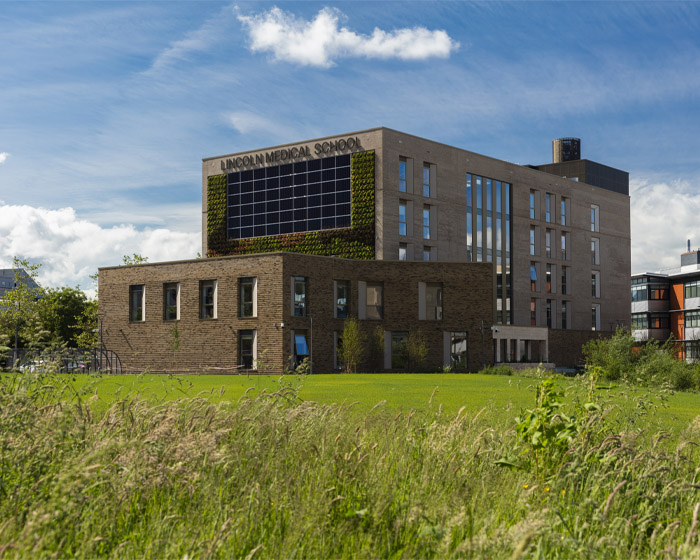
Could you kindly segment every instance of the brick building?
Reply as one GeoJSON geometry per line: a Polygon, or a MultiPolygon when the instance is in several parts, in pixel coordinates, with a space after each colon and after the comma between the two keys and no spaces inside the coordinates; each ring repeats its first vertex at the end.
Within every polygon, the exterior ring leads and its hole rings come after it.
{"type": "MultiPolygon", "coordinates": [[[[580,157],[580,140],[566,138],[555,142],[554,163],[535,166],[518,165],[385,128],[368,130],[204,159],[202,166],[202,252],[210,263],[245,263],[252,268],[246,277],[255,277],[266,253],[295,253],[332,257],[333,266],[365,270],[371,261],[383,263],[382,274],[391,278],[421,264],[426,271],[450,265],[491,269],[485,285],[463,281],[464,300],[457,304],[466,314],[462,320],[479,325],[479,340],[484,330],[486,362],[542,361],[571,366],[580,362],[580,345],[593,336],[631,323],[627,295],[630,272],[630,223],[627,173],[580,157]],[[470,292],[481,293],[490,307],[488,314],[471,304],[470,292]],[[221,260],[214,257],[251,256],[247,261],[221,260]]],[[[109,330],[150,329],[126,320],[125,312],[109,308],[103,298],[123,304],[132,268],[101,269],[100,308],[109,330]],[[102,286],[103,274],[110,283],[106,293],[102,286]]],[[[181,293],[162,286],[157,301],[146,295],[146,318],[167,322],[167,300],[181,293]]],[[[149,282],[175,284],[204,265],[191,261],[168,265],[181,267],[167,280],[156,264],[149,282]]],[[[317,337],[311,352],[316,371],[331,370],[333,346],[317,337]]],[[[391,332],[410,332],[414,306],[409,305],[405,323],[386,325],[386,354],[390,353],[391,332]]],[[[287,305],[265,297],[264,311],[281,321],[287,305]]],[[[278,365],[291,356],[293,347],[267,347],[268,354],[279,355],[278,365]]],[[[406,302],[419,293],[418,279],[403,287],[406,302]]],[[[110,336],[111,349],[133,355],[121,339],[110,336]]],[[[432,343],[431,356],[444,355],[442,343],[432,343]]],[[[326,284],[339,275],[326,267],[326,284]]],[[[180,300],[180,311],[198,302],[180,300]]],[[[285,286],[289,279],[280,273],[278,283],[285,286]]],[[[323,278],[311,273],[304,277],[320,282],[323,278]]],[[[225,359],[239,359],[239,349],[225,359]]],[[[198,274],[196,282],[207,280],[198,274]]],[[[225,305],[238,305],[233,299],[225,305]]]]}

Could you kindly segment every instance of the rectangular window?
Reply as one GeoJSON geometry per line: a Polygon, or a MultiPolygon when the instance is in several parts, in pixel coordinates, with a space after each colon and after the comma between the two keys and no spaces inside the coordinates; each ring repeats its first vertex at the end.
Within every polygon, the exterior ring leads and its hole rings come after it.
{"type": "Polygon", "coordinates": [[[399,260],[402,261],[406,261],[407,259],[407,244],[403,243],[399,243],[399,260]]]}
{"type": "Polygon", "coordinates": [[[399,192],[407,192],[407,158],[403,157],[399,157],[399,192]]]}
{"type": "Polygon", "coordinates": [[[472,175],[468,172],[466,175],[466,219],[467,223],[466,232],[467,254],[467,261],[473,261],[473,231],[472,233],[473,225],[473,211],[472,200],[473,196],[472,183],[472,175]]]}
{"type": "Polygon", "coordinates": [[[591,205],[591,232],[599,232],[599,206],[595,205],[591,205]]]}
{"type": "Polygon", "coordinates": [[[334,348],[334,369],[340,370],[344,369],[345,365],[343,361],[342,344],[343,346],[342,337],[342,332],[334,331],[334,337],[335,341],[334,348]]]}
{"type": "Polygon", "coordinates": [[[399,201],[399,235],[403,236],[407,236],[407,205],[406,201],[399,201]]]}
{"type": "Polygon", "coordinates": [[[477,262],[482,262],[484,257],[483,256],[483,179],[479,176],[475,176],[476,186],[476,190],[475,194],[476,200],[476,258],[477,262]]]}
{"type": "Polygon", "coordinates": [[[307,331],[303,330],[293,330],[294,354],[294,367],[298,366],[304,359],[309,358],[310,354],[309,346],[307,336],[307,331]]]}
{"type": "Polygon", "coordinates": [[[685,311],[685,328],[695,328],[700,327],[700,311],[685,311]]]}
{"type": "Polygon", "coordinates": [[[529,247],[530,255],[537,255],[537,226],[530,226],[529,247]]]}
{"type": "Polygon", "coordinates": [[[366,318],[369,319],[379,320],[383,319],[383,283],[368,283],[366,285],[366,318]]]}
{"type": "Polygon", "coordinates": [[[536,314],[537,300],[536,298],[531,298],[530,303],[530,320],[531,326],[537,326],[537,318],[536,314]]]}
{"type": "Polygon", "coordinates": [[[567,260],[568,256],[567,249],[567,238],[568,234],[563,232],[561,234],[561,259],[563,260],[567,260]]]}
{"type": "Polygon", "coordinates": [[[243,318],[256,317],[256,289],[257,279],[254,277],[246,277],[244,278],[239,278],[239,316],[243,318]]]}
{"type": "Polygon", "coordinates": [[[598,238],[591,238],[591,261],[593,265],[600,265],[600,242],[598,238]]]}
{"type": "Polygon", "coordinates": [[[132,285],[129,289],[129,314],[131,322],[140,322],[145,320],[145,305],[144,307],[145,299],[145,285],[132,285]]]}
{"type": "Polygon", "coordinates": [[[180,287],[179,283],[166,283],[164,286],[164,320],[168,321],[179,320],[179,299],[180,287]]]}
{"type": "Polygon", "coordinates": [[[561,304],[561,328],[563,329],[567,329],[568,327],[568,319],[567,312],[568,302],[566,301],[562,301],[561,304]]]}
{"type": "Polygon", "coordinates": [[[600,288],[600,271],[594,271],[591,275],[591,284],[592,292],[591,294],[593,298],[600,298],[601,289],[600,288]]]}
{"type": "Polygon", "coordinates": [[[566,226],[567,224],[567,209],[568,199],[564,197],[561,197],[560,202],[560,222],[562,226],[566,226]]]}
{"type": "Polygon", "coordinates": [[[348,317],[349,311],[350,283],[347,281],[335,281],[335,317],[338,318],[343,319],[348,317]]]}
{"type": "Polygon", "coordinates": [[[547,325],[548,328],[554,328],[553,321],[554,305],[553,300],[548,299],[546,302],[547,325]]]}
{"type": "Polygon", "coordinates": [[[552,241],[553,231],[550,229],[546,229],[546,233],[545,237],[546,241],[545,246],[545,256],[548,258],[552,258],[552,241]]]}
{"type": "Polygon", "coordinates": [[[547,293],[551,293],[553,292],[552,287],[552,266],[549,262],[546,265],[546,291],[547,293]]]}
{"type": "Polygon", "coordinates": [[[392,369],[406,370],[408,367],[408,332],[392,332],[391,337],[391,365],[392,369]]]}
{"type": "Polygon", "coordinates": [[[693,281],[689,281],[684,284],[684,295],[685,299],[694,298],[700,297],[700,280],[693,281]]]}
{"type": "Polygon", "coordinates": [[[592,314],[592,324],[591,328],[595,331],[600,331],[600,304],[592,304],[591,310],[592,314]]]}
{"type": "Polygon", "coordinates": [[[425,303],[426,307],[425,312],[425,316],[427,320],[442,320],[443,316],[443,285],[440,283],[427,283],[425,290],[425,303]]]}
{"type": "Polygon", "coordinates": [[[423,239],[431,239],[430,226],[430,205],[424,205],[423,212],[423,239]]]}
{"type": "Polygon", "coordinates": [[[450,332],[450,364],[453,370],[460,371],[466,371],[467,367],[467,333],[463,331],[450,332]]]}
{"type": "Polygon", "coordinates": [[[536,195],[535,191],[531,190],[530,189],[529,200],[529,215],[530,219],[536,219],[536,195]]]}
{"type": "Polygon", "coordinates": [[[431,197],[431,167],[429,163],[424,163],[423,170],[423,184],[422,191],[424,197],[431,197]]]}
{"type": "Polygon", "coordinates": [[[537,266],[535,262],[531,262],[530,267],[531,292],[539,292],[538,282],[537,271],[537,266]]]}
{"type": "Polygon", "coordinates": [[[561,277],[561,294],[563,295],[567,295],[568,293],[568,275],[569,267],[565,267],[561,267],[562,272],[561,277]]]}
{"type": "Polygon", "coordinates": [[[208,280],[206,281],[200,281],[200,319],[217,319],[217,280],[208,280]]]}
{"type": "Polygon", "coordinates": [[[700,358],[700,341],[694,340],[685,342],[685,357],[687,361],[692,362],[697,362],[700,358]]]}
{"type": "Polygon", "coordinates": [[[552,212],[554,201],[554,196],[550,193],[546,193],[545,198],[545,221],[551,223],[552,221],[552,212]]]}
{"type": "Polygon", "coordinates": [[[241,330],[239,333],[239,363],[242,368],[247,370],[251,370],[255,368],[256,346],[256,330],[241,330]]]}
{"type": "Polygon", "coordinates": [[[431,259],[431,247],[427,246],[424,246],[423,253],[423,260],[426,261],[430,261],[431,259]]]}
{"type": "Polygon", "coordinates": [[[294,316],[299,317],[303,317],[307,316],[307,308],[308,304],[307,297],[307,279],[304,277],[293,277],[293,302],[294,316]]]}

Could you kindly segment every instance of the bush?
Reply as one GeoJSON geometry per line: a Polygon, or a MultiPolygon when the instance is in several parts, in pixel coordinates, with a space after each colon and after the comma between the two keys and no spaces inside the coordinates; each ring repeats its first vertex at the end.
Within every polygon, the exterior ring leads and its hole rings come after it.
{"type": "Polygon", "coordinates": [[[497,366],[490,366],[483,369],[478,373],[488,375],[512,376],[514,372],[511,366],[503,365],[497,366]]]}

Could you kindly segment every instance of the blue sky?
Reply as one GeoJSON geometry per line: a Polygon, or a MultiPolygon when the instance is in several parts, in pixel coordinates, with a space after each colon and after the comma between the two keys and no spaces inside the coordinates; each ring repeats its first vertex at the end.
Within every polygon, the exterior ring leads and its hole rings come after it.
{"type": "Polygon", "coordinates": [[[44,263],[40,280],[47,285],[91,285],[88,276],[99,266],[117,264],[123,254],[142,253],[152,261],[195,257],[201,241],[201,158],[209,156],[383,125],[519,164],[551,162],[551,139],[563,136],[581,136],[584,157],[631,172],[633,272],[676,266],[687,239],[700,247],[700,3],[650,2],[483,3],[451,2],[244,3],[208,2],[3,2],[0,7],[0,267],[8,266],[14,254],[44,263]]]}

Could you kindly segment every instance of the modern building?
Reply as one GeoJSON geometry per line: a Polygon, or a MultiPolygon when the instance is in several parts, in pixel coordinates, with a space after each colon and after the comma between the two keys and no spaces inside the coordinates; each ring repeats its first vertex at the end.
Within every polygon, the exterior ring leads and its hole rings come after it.
{"type": "MultiPolygon", "coordinates": [[[[580,345],[594,335],[630,323],[630,311],[626,301],[630,270],[630,235],[628,173],[580,158],[580,140],[561,139],[555,163],[538,166],[517,165],[386,128],[368,130],[204,159],[202,171],[202,239],[204,262],[223,262],[234,268],[244,261],[214,257],[257,255],[247,261],[255,269],[261,254],[288,252],[333,257],[325,283],[346,278],[333,272],[333,267],[349,266],[364,271],[368,261],[382,261],[386,278],[409,271],[421,261],[425,271],[450,264],[491,270],[486,286],[477,283],[465,272],[462,289],[487,297],[489,312],[473,306],[471,298],[453,302],[467,314],[460,321],[478,324],[479,340],[483,334],[488,362],[544,361],[565,365],[580,363],[580,345]]],[[[103,306],[103,276],[110,279],[110,289],[122,292],[109,301],[123,306],[132,281],[161,284],[145,290],[159,294],[150,304],[161,306],[145,316],[166,322],[165,284],[177,284],[179,277],[155,266],[148,282],[132,278],[131,267],[100,270],[100,304],[107,325],[123,330],[138,326],[125,323],[128,313],[109,319],[117,310],[103,306]]],[[[407,304],[406,324],[390,326],[409,332],[415,305],[407,304]]],[[[203,269],[195,261],[179,264],[178,274],[203,269]]],[[[407,303],[420,291],[417,280],[405,287],[407,303]]],[[[330,364],[330,353],[315,352],[314,364],[330,364]]],[[[109,339],[119,353],[127,350],[122,336],[109,339]]],[[[231,271],[228,276],[253,277],[257,274],[231,271]]],[[[271,311],[277,323],[283,321],[282,310],[271,311]]],[[[281,272],[275,281],[284,284],[290,279],[281,272]]],[[[282,362],[294,356],[281,347],[282,362]]],[[[327,327],[326,347],[335,329],[327,327]]],[[[265,306],[282,304],[265,299],[265,306]]],[[[187,301],[197,310],[197,299],[187,301]]],[[[197,282],[215,278],[198,276],[197,282]]]]}
{"type": "Polygon", "coordinates": [[[655,272],[633,274],[631,284],[631,327],[633,335],[639,341],[655,340],[665,341],[672,337],[678,344],[678,357],[690,361],[697,361],[700,357],[700,250],[691,251],[689,243],[687,252],[681,255],[681,267],[655,272]]]}
{"type": "Polygon", "coordinates": [[[24,269],[0,269],[0,300],[5,297],[6,293],[14,289],[16,280],[16,274],[18,273],[22,280],[29,290],[34,291],[38,290],[39,287],[33,278],[28,275],[24,269]]]}

